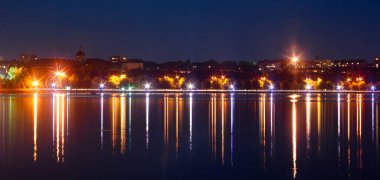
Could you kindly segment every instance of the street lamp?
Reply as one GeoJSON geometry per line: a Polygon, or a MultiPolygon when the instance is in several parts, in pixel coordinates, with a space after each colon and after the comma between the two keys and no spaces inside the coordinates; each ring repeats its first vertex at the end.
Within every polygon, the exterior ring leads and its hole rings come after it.
{"type": "Polygon", "coordinates": [[[342,86],[339,85],[335,88],[339,91],[342,89],[342,86]]]}
{"type": "Polygon", "coordinates": [[[105,88],[105,84],[104,83],[100,83],[99,87],[100,89],[104,89],[105,88]]]}
{"type": "Polygon", "coordinates": [[[371,91],[375,91],[376,87],[375,86],[371,86],[371,91]]]}
{"type": "Polygon", "coordinates": [[[38,81],[33,81],[32,84],[34,88],[38,88],[36,87],[40,84],[39,83],[38,81]]]}
{"type": "Polygon", "coordinates": [[[299,57],[294,55],[291,57],[291,61],[294,63],[297,63],[299,61],[299,57]]]}
{"type": "Polygon", "coordinates": [[[188,84],[188,89],[191,90],[195,89],[194,88],[194,85],[191,83],[188,84]]]}
{"type": "Polygon", "coordinates": [[[306,85],[305,88],[307,90],[311,90],[312,88],[312,86],[310,85],[306,85]]]}
{"type": "Polygon", "coordinates": [[[231,84],[229,87],[230,90],[234,91],[235,90],[235,86],[231,84]]]}
{"type": "Polygon", "coordinates": [[[52,83],[51,86],[53,89],[56,88],[56,83],[52,83]]]}
{"type": "Polygon", "coordinates": [[[270,85],[269,86],[269,90],[272,90],[270,91],[274,90],[274,85],[272,84],[270,85]]]}
{"type": "Polygon", "coordinates": [[[150,83],[146,83],[144,86],[145,89],[148,90],[151,88],[151,84],[150,83]]]}

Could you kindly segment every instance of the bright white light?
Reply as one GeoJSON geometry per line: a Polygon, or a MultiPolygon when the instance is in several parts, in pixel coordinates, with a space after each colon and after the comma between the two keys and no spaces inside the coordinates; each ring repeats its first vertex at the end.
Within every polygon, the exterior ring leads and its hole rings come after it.
{"type": "Polygon", "coordinates": [[[235,90],[235,86],[234,85],[230,85],[229,88],[231,90],[235,90]]]}
{"type": "Polygon", "coordinates": [[[123,87],[122,86],[121,91],[124,91],[126,89],[123,87]]]}
{"type": "Polygon", "coordinates": [[[145,89],[150,89],[151,87],[150,83],[146,83],[144,86],[145,89]]]}
{"type": "Polygon", "coordinates": [[[373,91],[377,88],[375,86],[371,86],[371,90],[373,91]]]}
{"type": "Polygon", "coordinates": [[[269,88],[271,90],[275,89],[274,88],[274,85],[270,85],[269,88]]]}
{"type": "Polygon", "coordinates": [[[106,84],[102,83],[98,86],[102,89],[106,86],[104,85],[106,84]]]}
{"type": "Polygon", "coordinates": [[[291,56],[291,61],[295,63],[299,61],[299,57],[297,56],[293,56],[292,58],[291,56]]]}
{"type": "Polygon", "coordinates": [[[336,88],[337,90],[341,90],[342,88],[339,84],[336,88]]]}
{"type": "Polygon", "coordinates": [[[311,90],[312,88],[312,86],[310,85],[306,85],[305,88],[307,90],[311,90]]]}
{"type": "Polygon", "coordinates": [[[57,87],[56,86],[56,83],[52,83],[51,86],[53,88],[57,87]]]}
{"type": "Polygon", "coordinates": [[[128,90],[130,91],[134,88],[131,87],[129,87],[128,90]]]}
{"type": "Polygon", "coordinates": [[[67,87],[64,89],[69,90],[72,88],[70,86],[65,86],[67,87]]]}
{"type": "Polygon", "coordinates": [[[192,90],[194,87],[194,85],[190,83],[189,85],[188,83],[188,89],[192,90]]]}

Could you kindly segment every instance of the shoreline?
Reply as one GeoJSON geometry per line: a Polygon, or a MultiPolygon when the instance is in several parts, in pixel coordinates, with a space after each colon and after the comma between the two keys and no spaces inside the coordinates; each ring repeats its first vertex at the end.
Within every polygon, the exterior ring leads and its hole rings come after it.
{"type": "Polygon", "coordinates": [[[0,94],[19,93],[53,93],[51,92],[61,93],[87,94],[110,93],[233,93],[244,94],[267,93],[324,93],[380,93],[380,91],[362,90],[260,90],[256,89],[234,90],[229,90],[207,89],[198,89],[194,90],[180,89],[149,89],[151,90],[141,89],[126,90],[118,89],[69,89],[71,90],[63,89],[40,88],[38,89],[0,89],[0,94]]]}

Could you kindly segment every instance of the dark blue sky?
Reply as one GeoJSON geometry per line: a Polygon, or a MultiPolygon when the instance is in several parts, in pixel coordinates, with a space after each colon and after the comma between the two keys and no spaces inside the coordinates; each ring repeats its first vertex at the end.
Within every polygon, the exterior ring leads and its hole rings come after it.
{"type": "Polygon", "coordinates": [[[277,0],[246,1],[230,0],[109,0],[56,0],[52,1],[42,0],[5,0],[0,2],[0,55],[7,59],[16,58],[20,52],[34,53],[42,57],[56,57],[73,58],[75,52],[82,45],[88,57],[97,57],[104,58],[111,55],[120,54],[135,58],[158,61],[185,59],[199,61],[211,59],[224,60],[250,60],[282,58],[291,48],[292,44],[296,44],[298,49],[307,58],[313,58],[317,55],[322,58],[365,58],[370,59],[380,55],[380,1],[350,0],[277,0]]]}

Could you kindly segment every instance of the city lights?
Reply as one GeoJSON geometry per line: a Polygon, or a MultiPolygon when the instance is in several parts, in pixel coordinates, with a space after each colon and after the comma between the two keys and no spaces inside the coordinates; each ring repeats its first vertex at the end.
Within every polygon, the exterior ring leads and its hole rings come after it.
{"type": "Polygon", "coordinates": [[[342,89],[342,86],[339,85],[335,88],[339,91],[342,89]]]}
{"type": "Polygon", "coordinates": [[[235,86],[231,84],[229,87],[230,90],[234,91],[235,90],[235,86]]]}
{"type": "Polygon", "coordinates": [[[310,85],[306,85],[305,88],[307,90],[311,90],[312,88],[312,86],[310,85]]]}
{"type": "Polygon", "coordinates": [[[57,84],[56,86],[56,83],[51,83],[51,87],[54,88],[56,88],[57,84]]]}
{"type": "Polygon", "coordinates": [[[293,56],[292,55],[291,60],[293,63],[297,63],[299,61],[299,57],[297,56],[293,56]]]}
{"type": "Polygon", "coordinates": [[[64,77],[66,74],[64,72],[60,71],[56,71],[55,74],[55,76],[60,77],[64,77]]]}
{"type": "Polygon", "coordinates": [[[39,82],[37,81],[33,81],[32,83],[33,87],[37,88],[39,84],[39,82]]]}
{"type": "Polygon", "coordinates": [[[105,85],[106,84],[103,83],[99,84],[99,88],[102,89],[106,88],[105,87],[105,85]]]}
{"type": "Polygon", "coordinates": [[[270,85],[269,86],[269,90],[274,90],[274,85],[272,84],[270,85]]]}
{"type": "Polygon", "coordinates": [[[194,88],[194,85],[191,83],[188,84],[188,89],[191,90],[195,89],[194,88]]]}
{"type": "Polygon", "coordinates": [[[151,84],[150,83],[146,83],[144,86],[145,89],[148,90],[151,88],[151,84]]]}
{"type": "Polygon", "coordinates": [[[67,91],[71,90],[71,87],[70,86],[66,86],[65,88],[67,91]]]}
{"type": "Polygon", "coordinates": [[[371,91],[375,91],[376,87],[375,86],[371,86],[371,91]]]}

